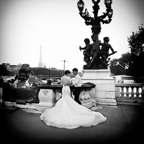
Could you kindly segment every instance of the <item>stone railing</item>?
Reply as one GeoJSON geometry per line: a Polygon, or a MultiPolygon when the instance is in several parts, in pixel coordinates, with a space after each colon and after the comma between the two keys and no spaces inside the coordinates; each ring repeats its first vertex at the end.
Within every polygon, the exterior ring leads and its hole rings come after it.
{"type": "Polygon", "coordinates": [[[115,84],[115,93],[116,99],[118,104],[133,104],[137,105],[138,104],[144,104],[144,87],[142,83],[134,83],[130,84],[132,83],[126,84],[127,83],[123,83],[119,84],[115,84]]]}

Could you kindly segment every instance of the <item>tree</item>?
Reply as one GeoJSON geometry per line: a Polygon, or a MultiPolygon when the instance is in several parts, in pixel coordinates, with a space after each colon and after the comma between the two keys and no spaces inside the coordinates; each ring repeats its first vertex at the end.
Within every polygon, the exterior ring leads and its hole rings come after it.
{"type": "Polygon", "coordinates": [[[121,54],[123,55],[118,59],[114,59],[111,61],[110,62],[110,67],[111,73],[115,74],[113,75],[121,74],[125,74],[129,75],[134,76],[135,81],[138,82],[144,82],[144,50],[144,28],[142,24],[141,26],[137,27],[139,28],[137,32],[132,32],[132,34],[129,38],[128,36],[128,40],[130,51],[130,53],[121,54]],[[125,71],[123,71],[116,65],[120,65],[125,71]]]}
{"type": "Polygon", "coordinates": [[[142,24],[140,27],[139,25],[139,30],[136,32],[132,32],[132,34],[128,39],[129,47],[131,50],[131,61],[129,69],[130,74],[133,76],[134,76],[136,82],[144,82],[144,62],[143,64],[144,60],[144,28],[142,24]]]}
{"type": "Polygon", "coordinates": [[[114,59],[110,61],[110,68],[111,72],[113,75],[117,75],[130,74],[129,71],[129,69],[131,61],[131,53],[127,52],[127,53],[120,55],[122,56],[118,59],[114,59]]]}
{"type": "Polygon", "coordinates": [[[129,47],[131,50],[132,55],[136,55],[137,56],[141,55],[144,51],[144,29],[143,24],[137,28],[139,28],[140,29],[136,32],[132,32],[132,34],[128,39],[129,47]]]}
{"type": "Polygon", "coordinates": [[[6,66],[4,65],[0,65],[0,76],[10,76],[11,74],[11,72],[7,70],[6,66]]]}
{"type": "Polygon", "coordinates": [[[63,70],[53,69],[55,70],[51,69],[43,68],[39,68],[35,67],[37,68],[33,68],[33,71],[35,75],[40,75],[54,77],[61,77],[63,74],[63,70]]]}

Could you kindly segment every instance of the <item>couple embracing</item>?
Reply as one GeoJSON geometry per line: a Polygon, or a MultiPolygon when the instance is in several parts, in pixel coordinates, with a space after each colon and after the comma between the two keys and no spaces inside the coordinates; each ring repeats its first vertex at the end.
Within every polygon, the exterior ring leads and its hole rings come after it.
{"type": "Polygon", "coordinates": [[[102,113],[92,111],[89,109],[81,105],[80,104],[79,97],[79,93],[80,93],[76,87],[81,86],[81,78],[78,74],[78,69],[76,68],[73,69],[73,73],[75,76],[75,78],[73,82],[71,81],[70,76],[71,72],[68,70],[65,71],[64,75],[61,79],[61,84],[63,85],[62,92],[62,98],[58,101],[57,102],[53,108],[47,109],[41,114],[40,119],[44,121],[48,126],[52,126],[60,128],[75,129],[73,128],[83,127],[87,127],[94,126],[105,121],[106,119],[106,117],[101,114],[102,113]],[[75,101],[71,96],[70,84],[71,86],[72,84],[75,86],[75,90],[73,93],[74,97],[75,95],[75,101]]]}
{"type": "Polygon", "coordinates": [[[74,98],[77,103],[81,104],[79,100],[79,98],[80,90],[76,87],[80,87],[81,85],[82,84],[80,75],[78,73],[78,69],[76,68],[75,67],[72,71],[74,76],[75,76],[73,80],[70,79],[71,72],[68,70],[65,71],[64,75],[61,79],[61,84],[64,85],[69,85],[67,86],[73,85],[75,88],[73,91],[74,98]]]}

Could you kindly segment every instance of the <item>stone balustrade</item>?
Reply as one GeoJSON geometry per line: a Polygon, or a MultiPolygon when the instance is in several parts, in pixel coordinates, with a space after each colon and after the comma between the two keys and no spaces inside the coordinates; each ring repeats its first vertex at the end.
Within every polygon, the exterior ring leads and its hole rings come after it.
{"type": "Polygon", "coordinates": [[[142,83],[128,83],[130,84],[122,83],[124,84],[120,83],[122,84],[115,84],[115,93],[116,99],[119,104],[144,104],[144,87],[142,83]]]}
{"type": "MultiPolygon", "coordinates": [[[[144,103],[144,85],[141,83],[115,83],[115,97],[117,104],[128,104],[139,105],[143,105],[144,103]]],[[[2,98],[3,92],[2,88],[0,88],[0,105],[3,106],[1,105],[3,100],[2,98]]],[[[97,90],[96,88],[95,90],[97,90]]]]}

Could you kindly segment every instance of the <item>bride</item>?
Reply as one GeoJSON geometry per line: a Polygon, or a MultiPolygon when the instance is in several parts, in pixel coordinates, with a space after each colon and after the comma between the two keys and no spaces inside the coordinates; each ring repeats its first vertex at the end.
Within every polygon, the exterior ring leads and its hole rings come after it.
{"type": "Polygon", "coordinates": [[[71,85],[70,75],[70,71],[66,69],[65,74],[61,79],[61,84],[63,85],[62,92],[62,98],[57,102],[55,106],[50,109],[46,109],[42,114],[40,117],[40,119],[44,121],[48,126],[52,126],[60,128],[72,129],[80,127],[87,127],[94,126],[105,121],[107,119],[101,113],[92,111],[89,109],[83,106],[78,104],[71,96],[71,93],[69,85],[71,85]]]}

